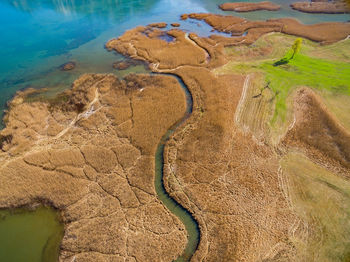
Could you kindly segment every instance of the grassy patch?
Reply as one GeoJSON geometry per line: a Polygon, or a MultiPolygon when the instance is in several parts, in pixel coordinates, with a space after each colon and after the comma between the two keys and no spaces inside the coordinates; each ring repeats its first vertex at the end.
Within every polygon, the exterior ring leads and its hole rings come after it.
{"type": "Polygon", "coordinates": [[[311,57],[301,54],[297,54],[294,59],[290,60],[288,64],[278,66],[274,66],[272,62],[264,62],[257,66],[257,69],[262,69],[265,73],[267,82],[270,82],[270,88],[276,93],[275,111],[272,120],[272,125],[279,116],[283,122],[286,116],[286,98],[294,87],[306,86],[315,88],[321,90],[326,90],[334,93],[350,95],[350,63],[338,62],[311,57]]]}
{"type": "MultiPolygon", "coordinates": [[[[304,39],[300,52],[291,60],[286,64],[274,67],[274,63],[282,58],[282,57],[291,47],[296,38],[280,34],[271,34],[263,37],[251,46],[237,47],[233,47],[227,48],[226,53],[233,60],[221,68],[215,70],[216,74],[237,72],[238,73],[247,74],[251,72],[262,72],[265,76],[265,82],[270,82],[269,86],[275,94],[275,109],[270,124],[274,127],[285,122],[287,114],[287,97],[297,88],[301,86],[307,86],[329,94],[335,97],[343,96],[348,97],[350,94],[350,64],[348,58],[350,54],[350,40],[340,42],[332,45],[322,46],[318,44],[304,39]]],[[[286,53],[286,57],[291,57],[291,51],[286,53]]]]}
{"type": "Polygon", "coordinates": [[[320,93],[323,98],[325,103],[327,107],[336,117],[339,121],[346,129],[350,130],[350,113],[349,115],[350,109],[350,100],[349,96],[340,94],[334,94],[330,92],[325,91],[321,93],[320,93]]]}

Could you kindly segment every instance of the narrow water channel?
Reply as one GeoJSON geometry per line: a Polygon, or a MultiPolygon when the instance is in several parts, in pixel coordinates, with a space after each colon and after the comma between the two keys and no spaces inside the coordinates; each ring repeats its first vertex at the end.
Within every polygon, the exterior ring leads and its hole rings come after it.
{"type": "Polygon", "coordinates": [[[182,118],[170,128],[168,130],[163,136],[160,141],[158,145],[155,157],[155,187],[158,197],[167,208],[180,219],[185,226],[187,233],[188,237],[188,241],[185,249],[182,254],[174,261],[179,262],[186,262],[190,260],[197,248],[199,243],[200,237],[200,233],[198,224],[190,212],[173,199],[167,192],[164,186],[163,180],[164,160],[164,149],[166,144],[169,139],[174,133],[176,129],[180,126],[188,119],[192,112],[193,106],[193,101],[192,96],[186,85],[184,83],[181,78],[175,75],[167,74],[176,78],[181,85],[185,93],[186,97],[186,112],[182,118]]]}

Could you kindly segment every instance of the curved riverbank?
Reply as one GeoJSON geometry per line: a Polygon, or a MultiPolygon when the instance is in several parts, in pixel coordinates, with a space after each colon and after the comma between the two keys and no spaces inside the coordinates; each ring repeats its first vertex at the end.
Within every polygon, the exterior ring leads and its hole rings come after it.
{"type": "Polygon", "coordinates": [[[166,190],[163,182],[164,168],[164,149],[168,140],[174,133],[190,116],[192,112],[193,106],[193,99],[191,94],[189,90],[181,78],[175,75],[171,74],[161,73],[163,74],[170,75],[176,78],[180,84],[183,89],[186,96],[186,112],[182,118],[176,123],[171,127],[168,130],[163,136],[160,141],[157,147],[155,158],[155,187],[158,197],[167,208],[180,219],[185,226],[188,236],[188,241],[185,249],[183,253],[175,260],[179,262],[184,261],[189,261],[197,249],[199,243],[200,237],[200,233],[198,224],[190,212],[182,206],[174,199],[170,196],[166,190]]]}

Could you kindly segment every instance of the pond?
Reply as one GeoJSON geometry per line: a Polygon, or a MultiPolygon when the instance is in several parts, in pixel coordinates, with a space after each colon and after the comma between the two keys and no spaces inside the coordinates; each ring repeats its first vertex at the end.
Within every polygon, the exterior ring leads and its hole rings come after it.
{"type": "Polygon", "coordinates": [[[24,209],[4,210],[0,210],[0,261],[7,262],[36,262],[57,261],[59,253],[59,246],[62,239],[64,230],[63,225],[60,221],[60,215],[53,209],[41,206],[33,210],[24,209]]]}

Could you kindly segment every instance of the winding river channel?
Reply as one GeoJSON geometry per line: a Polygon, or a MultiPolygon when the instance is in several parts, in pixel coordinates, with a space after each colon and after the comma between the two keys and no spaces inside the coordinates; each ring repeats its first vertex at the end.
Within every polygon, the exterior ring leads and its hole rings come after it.
{"type": "MultiPolygon", "coordinates": [[[[129,73],[150,73],[143,66],[138,65],[124,71],[118,71],[112,67],[113,63],[123,60],[123,56],[108,52],[103,48],[108,40],[121,35],[127,30],[138,26],[156,22],[181,23],[181,29],[187,33],[194,32],[203,38],[212,34],[212,28],[203,22],[190,20],[180,21],[180,15],[186,13],[212,13],[239,16],[253,20],[260,20],[284,17],[293,17],[307,24],[331,21],[348,21],[349,17],[345,14],[338,15],[316,14],[311,16],[291,9],[287,0],[270,0],[282,6],[281,10],[275,12],[263,11],[244,13],[222,12],[217,6],[226,0],[0,0],[0,55],[4,62],[0,64],[0,120],[2,119],[7,102],[17,91],[30,87],[38,89],[44,87],[48,89],[47,96],[49,97],[69,88],[74,80],[84,73],[112,73],[122,78],[129,73]],[[60,65],[72,60],[77,65],[75,70],[64,72],[59,69],[60,65]]],[[[28,262],[53,261],[58,257],[59,246],[63,233],[63,225],[59,222],[57,211],[42,208],[35,210],[0,210],[0,261],[28,262]]],[[[184,251],[175,261],[189,261],[198,247],[200,236],[199,226],[192,214],[172,198],[166,191],[163,183],[164,159],[164,151],[166,144],[177,129],[181,128],[192,112],[193,106],[192,95],[181,78],[173,74],[162,73],[176,78],[181,85],[186,95],[187,106],[185,115],[165,133],[159,142],[155,156],[155,187],[159,198],[166,207],[182,221],[187,231],[188,241],[184,251]]],[[[0,129],[4,127],[0,121],[0,129]]]]}
{"type": "Polygon", "coordinates": [[[188,236],[188,241],[185,249],[180,257],[176,261],[178,262],[189,261],[196,250],[198,246],[200,238],[200,233],[199,229],[198,224],[190,212],[183,207],[169,195],[164,186],[163,180],[164,170],[164,150],[167,142],[172,135],[173,135],[177,128],[181,128],[181,127],[190,116],[192,112],[193,106],[193,101],[192,96],[189,90],[181,78],[175,75],[170,75],[177,79],[185,93],[186,97],[186,111],[183,117],[172,126],[168,130],[162,137],[159,143],[156,151],[155,160],[155,187],[158,197],[167,208],[180,219],[185,226],[188,236]]]}

